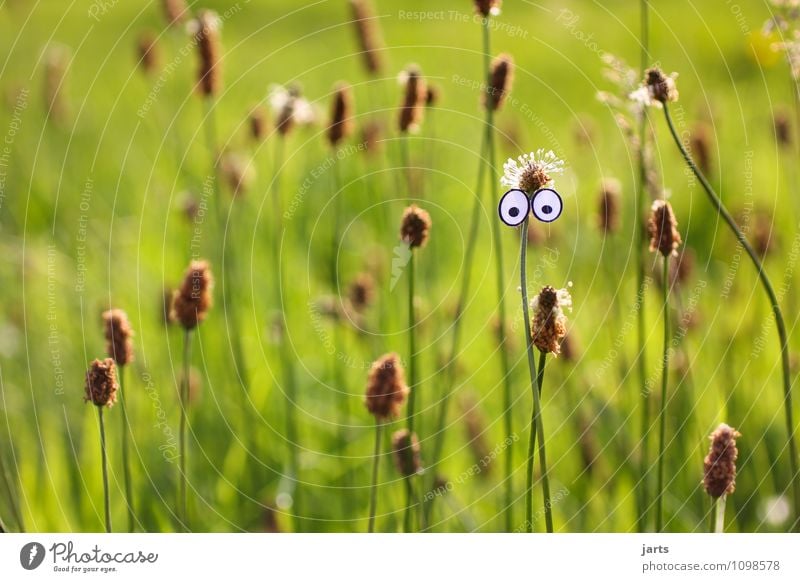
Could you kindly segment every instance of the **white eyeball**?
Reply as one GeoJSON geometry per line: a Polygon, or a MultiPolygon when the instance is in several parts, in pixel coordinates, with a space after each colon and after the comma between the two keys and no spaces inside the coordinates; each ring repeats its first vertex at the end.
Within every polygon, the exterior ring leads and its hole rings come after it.
{"type": "Polygon", "coordinates": [[[518,189],[513,189],[506,192],[501,199],[498,207],[500,219],[507,225],[514,227],[522,224],[527,217],[531,204],[525,192],[518,189]]]}
{"type": "Polygon", "coordinates": [[[554,221],[561,215],[563,208],[563,203],[559,194],[554,190],[548,188],[544,188],[535,192],[531,199],[530,204],[531,210],[535,218],[540,221],[548,223],[554,221]]]}

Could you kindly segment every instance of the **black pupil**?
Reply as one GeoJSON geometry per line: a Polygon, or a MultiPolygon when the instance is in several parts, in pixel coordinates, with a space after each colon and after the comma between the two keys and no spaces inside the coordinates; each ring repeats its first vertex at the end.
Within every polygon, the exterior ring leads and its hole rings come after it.
{"type": "Polygon", "coordinates": [[[509,211],[510,216],[512,217],[516,217],[518,216],[520,212],[519,208],[516,207],[512,207],[509,211]]]}
{"type": "Polygon", "coordinates": [[[542,208],[543,213],[546,214],[550,214],[553,210],[551,206],[549,205],[544,205],[542,208]]]}

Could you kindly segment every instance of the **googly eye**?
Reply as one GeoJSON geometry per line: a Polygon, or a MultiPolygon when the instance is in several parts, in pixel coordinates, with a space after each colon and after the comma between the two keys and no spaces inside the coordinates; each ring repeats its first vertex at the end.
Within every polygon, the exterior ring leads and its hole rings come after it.
{"type": "Polygon", "coordinates": [[[531,210],[535,218],[540,221],[548,223],[554,221],[561,215],[563,208],[563,203],[559,194],[554,190],[548,188],[544,188],[535,192],[530,201],[531,210]]]}
{"type": "Polygon", "coordinates": [[[518,189],[513,189],[506,192],[501,199],[498,207],[500,219],[507,225],[514,227],[523,223],[529,213],[530,207],[530,202],[525,192],[518,189]]]}

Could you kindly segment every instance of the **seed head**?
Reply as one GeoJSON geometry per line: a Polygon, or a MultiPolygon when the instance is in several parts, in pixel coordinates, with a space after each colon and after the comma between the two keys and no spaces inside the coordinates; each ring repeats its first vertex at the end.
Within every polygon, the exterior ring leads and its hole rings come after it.
{"type": "Polygon", "coordinates": [[[711,167],[711,140],[710,131],[705,124],[700,124],[695,127],[690,139],[690,150],[698,166],[704,174],[709,174],[711,167]]]}
{"type": "Polygon", "coordinates": [[[620,219],[619,214],[620,184],[616,179],[607,179],[602,181],[598,211],[598,227],[606,234],[612,234],[618,231],[620,219]]]}
{"type": "Polygon", "coordinates": [[[405,477],[409,477],[418,473],[421,471],[420,451],[420,445],[416,434],[409,432],[406,428],[396,431],[392,436],[392,451],[395,464],[399,473],[405,477]]]}
{"type": "Polygon", "coordinates": [[[95,359],[91,364],[86,374],[85,393],[84,401],[88,402],[91,401],[95,406],[102,407],[112,407],[116,401],[116,395],[118,388],[114,359],[108,358],[102,360],[95,359]]]}
{"type": "Polygon", "coordinates": [[[149,75],[153,73],[158,66],[159,60],[158,48],[155,34],[151,31],[143,31],[139,36],[137,40],[137,50],[140,64],[145,75],[149,75]]]}
{"type": "Polygon", "coordinates": [[[648,220],[648,231],[651,237],[650,246],[650,252],[658,251],[665,257],[672,255],[677,255],[677,247],[682,243],[681,238],[677,228],[677,223],[671,207],[669,203],[663,200],[657,200],[653,202],[650,216],[648,220]]]}
{"type": "Polygon", "coordinates": [[[487,90],[483,97],[483,104],[485,108],[496,112],[503,104],[512,87],[514,70],[513,59],[509,54],[504,53],[497,56],[492,63],[487,90]]]}
{"type": "Polygon", "coordinates": [[[133,332],[126,314],[122,309],[112,309],[103,312],[102,316],[105,328],[106,352],[119,366],[123,366],[133,361],[133,345],[132,340],[133,332]]]}
{"type": "Polygon", "coordinates": [[[350,285],[348,294],[351,305],[356,312],[361,313],[365,311],[373,302],[375,293],[375,283],[373,277],[368,273],[359,273],[350,285]]]}
{"type": "Polygon", "coordinates": [[[268,99],[276,120],[275,124],[279,135],[285,137],[295,125],[307,125],[315,121],[315,112],[307,100],[302,97],[300,88],[296,85],[286,88],[277,85],[271,87],[268,99]]]}
{"type": "Polygon", "coordinates": [[[418,248],[424,246],[428,240],[431,223],[431,219],[428,212],[413,204],[404,210],[401,224],[400,235],[401,240],[412,248],[418,248]]]}
{"type": "Polygon", "coordinates": [[[365,403],[368,410],[379,422],[397,416],[409,392],[409,387],[405,384],[404,371],[397,354],[391,353],[381,357],[372,364],[368,377],[365,403]]]}
{"type": "Polygon", "coordinates": [[[465,429],[469,447],[474,460],[480,465],[483,471],[482,474],[488,475],[490,470],[492,457],[490,448],[486,440],[486,423],[481,413],[477,402],[472,396],[468,396],[460,401],[460,407],[463,414],[465,429]]]}
{"type": "Polygon", "coordinates": [[[491,15],[499,15],[502,0],[475,0],[475,6],[477,13],[485,18],[491,15]]]}
{"type": "Polygon", "coordinates": [[[398,120],[398,128],[401,133],[407,133],[410,131],[415,131],[419,126],[422,120],[424,106],[427,96],[427,92],[424,81],[418,68],[416,65],[409,65],[402,75],[404,83],[404,97],[400,108],[398,120]]]}
{"type": "Polygon", "coordinates": [[[784,147],[792,144],[792,137],[791,122],[788,114],[784,111],[779,111],[775,113],[774,122],[774,128],[776,139],[779,145],[784,147]]]}
{"type": "Polygon", "coordinates": [[[201,94],[206,97],[212,97],[218,94],[221,86],[220,43],[219,31],[221,22],[216,12],[209,10],[201,10],[192,24],[191,30],[194,34],[198,49],[199,62],[198,77],[198,84],[201,94]]]}
{"type": "Polygon", "coordinates": [[[641,86],[630,94],[629,98],[643,106],[661,108],[665,103],[677,101],[679,95],[676,87],[675,80],[677,74],[673,73],[667,77],[659,68],[650,68],[645,73],[645,78],[641,86]]]}
{"type": "Polygon", "coordinates": [[[256,105],[251,109],[249,117],[250,137],[257,143],[262,141],[266,138],[267,132],[267,113],[265,108],[260,105],[256,105]]]}
{"type": "Polygon", "coordinates": [[[572,309],[572,298],[566,289],[557,290],[550,286],[544,286],[541,291],[531,302],[531,306],[533,313],[531,324],[531,337],[534,344],[541,352],[550,353],[557,357],[561,350],[561,343],[567,332],[566,326],[567,320],[563,308],[572,309]]]}
{"type": "Polygon", "coordinates": [[[438,103],[440,98],[440,91],[438,87],[429,83],[427,86],[426,93],[425,106],[429,108],[435,107],[438,103]]]}
{"type": "Polygon", "coordinates": [[[188,9],[184,0],[162,0],[163,7],[168,25],[171,26],[183,22],[188,15],[188,9]]]}
{"type": "Polygon", "coordinates": [[[370,5],[367,0],[351,0],[352,18],[354,24],[356,28],[357,37],[366,70],[371,75],[376,75],[380,73],[382,69],[382,62],[380,50],[381,43],[380,34],[377,26],[377,22],[370,5]]]}
{"type": "Polygon", "coordinates": [[[172,306],[171,317],[187,330],[191,330],[204,320],[212,303],[211,291],[213,287],[213,280],[209,265],[206,261],[193,260],[186,272],[184,279],[179,289],[174,292],[172,306]]]}
{"type": "Polygon", "coordinates": [[[708,455],[704,458],[704,478],[703,483],[705,490],[711,497],[716,498],[733,493],[735,489],[736,463],[738,452],[736,445],[736,438],[741,437],[740,433],[723,422],[710,436],[711,443],[708,455]]]}
{"type": "Polygon", "coordinates": [[[554,174],[562,174],[564,167],[564,161],[556,157],[555,152],[539,149],[534,152],[521,155],[516,160],[509,158],[504,165],[504,174],[500,181],[503,186],[522,190],[531,194],[537,190],[552,183],[554,174]]]}
{"type": "Polygon", "coordinates": [[[345,83],[340,83],[335,91],[331,109],[330,123],[327,133],[328,140],[331,146],[335,147],[352,133],[352,95],[350,86],[345,83]]]}
{"type": "Polygon", "coordinates": [[[220,167],[222,176],[235,197],[241,196],[247,192],[251,186],[255,176],[254,166],[245,158],[240,155],[229,152],[223,156],[220,167]]]}
{"type": "Polygon", "coordinates": [[[369,121],[362,127],[361,134],[361,140],[364,145],[365,150],[367,154],[373,154],[379,151],[381,135],[382,132],[380,123],[376,121],[369,121]]]}

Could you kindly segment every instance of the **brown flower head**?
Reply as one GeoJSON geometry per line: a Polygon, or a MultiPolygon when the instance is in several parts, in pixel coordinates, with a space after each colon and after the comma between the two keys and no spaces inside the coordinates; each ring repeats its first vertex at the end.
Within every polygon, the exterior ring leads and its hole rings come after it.
{"type": "Polygon", "coordinates": [[[606,234],[612,234],[618,231],[620,222],[619,201],[620,203],[620,183],[614,179],[606,179],[602,181],[598,210],[598,227],[606,234]]]}
{"type": "Polygon", "coordinates": [[[752,235],[753,245],[756,251],[762,258],[766,258],[773,251],[777,245],[777,232],[771,215],[768,211],[762,210],[758,210],[754,216],[752,235]]]}
{"type": "Polygon", "coordinates": [[[367,0],[351,0],[352,18],[354,24],[356,28],[357,37],[366,70],[369,74],[374,76],[381,72],[382,68],[382,62],[380,50],[381,43],[380,34],[377,25],[377,21],[367,0]]]}
{"type": "Polygon", "coordinates": [[[209,265],[206,261],[193,260],[186,272],[184,279],[179,289],[174,292],[171,313],[171,318],[176,321],[187,330],[191,330],[204,320],[212,303],[211,291],[213,287],[213,280],[209,265]]]}
{"type": "Polygon", "coordinates": [[[550,353],[557,357],[561,350],[561,343],[567,332],[566,327],[567,319],[563,310],[572,308],[572,299],[569,292],[565,289],[557,290],[550,286],[544,286],[541,291],[531,302],[531,306],[533,313],[531,324],[531,337],[534,344],[541,352],[550,353]]]}
{"type": "Polygon", "coordinates": [[[776,139],[779,145],[784,147],[792,144],[792,133],[790,115],[785,111],[779,111],[775,113],[774,120],[774,130],[776,139]]]}
{"type": "Polygon", "coordinates": [[[431,219],[428,212],[413,204],[404,210],[401,223],[400,236],[401,240],[412,248],[416,248],[424,246],[427,242],[431,225],[431,219]]]}
{"type": "Polygon", "coordinates": [[[139,61],[143,71],[147,75],[152,74],[158,66],[159,58],[156,36],[153,32],[148,30],[141,33],[137,40],[137,50],[139,61]]]}
{"type": "Polygon", "coordinates": [[[649,93],[651,99],[662,104],[669,102],[677,101],[678,95],[674,79],[674,75],[667,76],[658,68],[650,68],[645,73],[645,85],[649,93]]]}
{"type": "Polygon", "coordinates": [[[249,117],[249,126],[251,139],[256,142],[260,142],[266,139],[268,122],[266,109],[260,105],[256,105],[251,109],[249,117]]]}
{"type": "Polygon", "coordinates": [[[711,169],[711,161],[712,157],[711,150],[711,133],[707,125],[703,124],[698,124],[694,129],[691,135],[690,142],[690,150],[694,159],[701,170],[704,174],[708,174],[711,169]]]}
{"type": "Polygon", "coordinates": [[[116,401],[118,386],[114,360],[110,358],[102,360],[94,359],[86,373],[85,394],[84,400],[87,402],[91,401],[95,406],[101,407],[105,406],[111,408],[116,401]]]}
{"type": "Polygon", "coordinates": [[[424,106],[427,96],[427,90],[419,69],[416,65],[409,65],[401,76],[404,82],[404,94],[403,101],[400,108],[398,120],[398,128],[401,133],[407,133],[410,131],[415,131],[419,126],[422,120],[424,106]]]}
{"type": "Polygon", "coordinates": [[[420,451],[420,445],[416,434],[410,433],[407,429],[403,428],[395,432],[392,436],[392,451],[395,464],[399,473],[405,477],[409,477],[420,472],[421,468],[420,451]]]}
{"type": "Polygon", "coordinates": [[[425,105],[429,108],[434,107],[438,104],[440,97],[440,91],[438,87],[429,83],[427,86],[426,93],[425,105]]]}
{"type": "Polygon", "coordinates": [[[345,83],[340,83],[337,87],[334,94],[331,110],[330,124],[327,131],[327,137],[331,146],[336,147],[342,140],[347,138],[352,132],[352,93],[349,85],[345,83]]]}
{"type": "Polygon", "coordinates": [[[222,176],[235,197],[241,196],[247,192],[252,185],[255,175],[254,167],[249,160],[235,153],[229,152],[222,157],[220,169],[222,176]]]}
{"type": "Polygon", "coordinates": [[[513,79],[514,66],[512,57],[509,54],[503,53],[496,57],[492,63],[487,90],[483,95],[482,99],[484,107],[493,111],[500,109],[511,90],[513,79]]]}
{"type": "Polygon", "coordinates": [[[209,10],[202,10],[198,14],[192,26],[198,49],[199,62],[198,77],[198,84],[201,94],[207,97],[212,97],[218,94],[221,86],[220,43],[219,31],[221,24],[220,19],[216,12],[209,10]]]}
{"type": "Polygon", "coordinates": [[[464,424],[469,447],[474,460],[482,467],[482,475],[486,475],[490,474],[492,456],[490,447],[486,439],[486,422],[481,412],[477,401],[471,395],[463,398],[460,402],[460,407],[463,414],[464,424]]]}
{"type": "Polygon", "coordinates": [[[162,0],[163,7],[167,23],[171,26],[183,22],[188,15],[188,9],[184,0],[162,0]]]}
{"type": "Polygon", "coordinates": [[[738,452],[736,445],[736,438],[741,437],[740,433],[723,422],[710,436],[711,443],[709,452],[704,461],[704,478],[703,482],[705,490],[710,496],[716,498],[733,493],[735,489],[736,463],[738,452]]]}
{"type": "Polygon", "coordinates": [[[102,316],[105,328],[106,352],[119,366],[123,366],[133,361],[133,344],[132,340],[133,332],[126,314],[122,309],[112,309],[103,312],[102,316]]]}
{"type": "Polygon", "coordinates": [[[397,416],[409,392],[409,387],[405,384],[404,371],[397,354],[391,353],[381,357],[372,364],[368,377],[365,403],[368,410],[379,422],[397,416]]]}
{"type": "Polygon", "coordinates": [[[499,15],[502,0],[475,0],[475,6],[477,13],[485,18],[491,15],[499,15]]]}
{"type": "Polygon", "coordinates": [[[382,132],[380,123],[376,121],[369,121],[361,128],[361,138],[366,154],[373,154],[378,152],[381,145],[380,141],[382,132]]]}
{"type": "Polygon", "coordinates": [[[651,238],[650,245],[650,252],[658,251],[665,257],[672,255],[677,255],[677,249],[681,242],[681,238],[677,228],[677,222],[669,202],[662,200],[657,200],[652,203],[650,218],[648,220],[648,232],[651,238]]]}
{"type": "Polygon", "coordinates": [[[375,294],[375,283],[373,277],[368,273],[359,273],[350,285],[348,294],[351,305],[355,311],[360,313],[365,311],[373,302],[375,294]]]}

